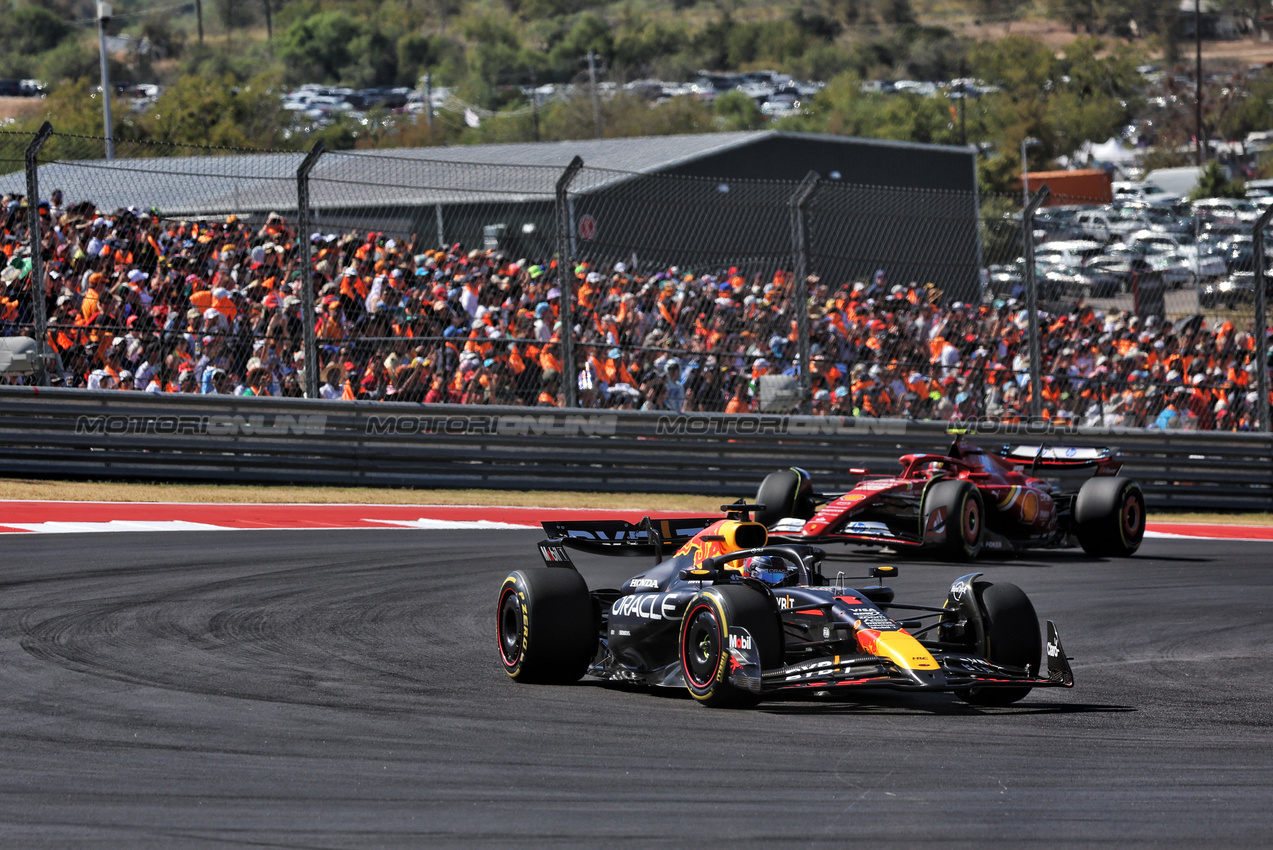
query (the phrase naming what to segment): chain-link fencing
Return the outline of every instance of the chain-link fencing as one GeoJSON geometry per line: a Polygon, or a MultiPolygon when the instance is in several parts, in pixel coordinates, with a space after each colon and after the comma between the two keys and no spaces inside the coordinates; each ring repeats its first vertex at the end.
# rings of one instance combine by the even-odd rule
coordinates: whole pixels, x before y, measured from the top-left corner
{"type": "Polygon", "coordinates": [[[457,403],[717,412],[781,412],[955,420],[1029,420],[1134,427],[1255,428],[1260,421],[1259,364],[1267,361],[1255,298],[1239,295],[1253,225],[1208,221],[1147,206],[1054,195],[1023,217],[1021,197],[848,184],[811,173],[804,181],[727,180],[593,168],[582,162],[517,165],[481,161],[483,151],[302,152],[246,151],[117,142],[115,160],[103,160],[103,140],[54,134],[40,141],[31,169],[23,167],[31,136],[0,133],[6,267],[0,333],[38,336],[41,309],[57,362],[50,377],[69,386],[457,403]],[[1039,367],[1032,368],[1028,294],[1037,295],[1039,367]],[[38,232],[32,231],[27,179],[36,180],[38,232]],[[43,278],[43,307],[30,285],[43,278]]]}
{"type": "MultiPolygon", "coordinates": [[[[1031,219],[1037,292],[1048,319],[1041,329],[1045,409],[1070,408],[1077,421],[1100,425],[1231,430],[1257,427],[1268,419],[1261,406],[1260,383],[1267,375],[1267,341],[1254,287],[1253,208],[1215,200],[1191,205],[1180,199],[1165,202],[1052,195],[1031,219]]],[[[998,298],[1023,298],[1024,276],[1018,267],[990,266],[988,289],[998,298]]]]}
{"type": "MultiPolygon", "coordinates": [[[[299,315],[285,316],[276,289],[298,262],[284,216],[296,210],[296,169],[302,155],[292,152],[261,152],[117,141],[114,161],[103,160],[103,139],[53,133],[42,142],[36,155],[41,230],[38,255],[46,289],[45,311],[47,338],[61,359],[57,371],[72,385],[201,392],[297,393],[295,364],[303,361],[299,315]]],[[[38,327],[40,317],[28,308],[19,312],[18,323],[38,327]]]]}

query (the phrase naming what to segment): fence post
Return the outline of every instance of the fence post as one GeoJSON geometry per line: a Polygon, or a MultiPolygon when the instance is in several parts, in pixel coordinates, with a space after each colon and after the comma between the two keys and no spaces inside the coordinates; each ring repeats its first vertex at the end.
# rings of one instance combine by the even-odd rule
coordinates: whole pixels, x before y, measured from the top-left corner
{"type": "Polygon", "coordinates": [[[28,238],[32,264],[29,274],[32,297],[33,334],[36,342],[39,364],[38,379],[41,385],[48,386],[50,381],[45,359],[45,351],[47,344],[47,303],[42,258],[42,235],[38,208],[39,198],[38,175],[38,153],[53,131],[51,123],[45,120],[25,150],[25,164],[28,210],[28,238]]]}
{"type": "Polygon", "coordinates": [[[558,277],[558,287],[561,293],[561,316],[562,330],[561,337],[563,373],[560,377],[563,385],[564,407],[571,408],[577,407],[578,372],[574,351],[574,332],[573,311],[574,285],[573,258],[571,248],[571,221],[568,192],[569,186],[584,164],[582,158],[576,155],[563,172],[556,183],[556,208],[558,255],[557,261],[558,277]]]}
{"type": "Polygon", "coordinates": [[[1031,392],[1030,409],[1030,423],[1037,423],[1042,418],[1041,375],[1041,347],[1038,314],[1038,298],[1034,259],[1033,228],[1033,215],[1050,194],[1049,188],[1044,184],[1023,209],[1022,222],[1022,238],[1024,247],[1027,305],[1029,324],[1028,328],[1030,351],[1029,363],[1031,392]]]}
{"type": "Polygon", "coordinates": [[[1270,414],[1268,368],[1266,270],[1266,260],[1264,250],[1264,230],[1273,214],[1273,207],[1269,207],[1263,212],[1254,225],[1253,236],[1255,287],[1254,297],[1255,347],[1258,401],[1258,431],[1267,433],[1270,429],[1270,414]]]}
{"type": "Polygon", "coordinates": [[[318,375],[319,367],[315,334],[316,327],[313,281],[313,272],[309,231],[310,225],[309,174],[325,150],[325,143],[321,140],[315,142],[297,170],[298,228],[297,234],[301,249],[301,287],[303,340],[305,364],[305,396],[312,399],[318,398],[318,375]]]}
{"type": "Polygon", "coordinates": [[[800,360],[799,378],[800,394],[796,412],[803,414],[811,414],[811,379],[810,326],[807,284],[808,270],[808,249],[807,206],[817,188],[819,177],[818,172],[810,171],[803,179],[791,199],[790,206],[795,284],[794,296],[797,310],[798,353],[800,360]]]}

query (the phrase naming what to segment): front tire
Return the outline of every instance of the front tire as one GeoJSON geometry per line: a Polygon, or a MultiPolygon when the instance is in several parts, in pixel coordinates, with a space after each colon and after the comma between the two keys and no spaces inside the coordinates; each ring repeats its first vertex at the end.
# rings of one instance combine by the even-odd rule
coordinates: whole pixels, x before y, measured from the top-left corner
{"type": "Polygon", "coordinates": [[[533,683],[567,683],[577,681],[585,674],[597,647],[598,637],[593,615],[593,605],[585,581],[575,570],[561,568],[517,570],[506,578],[501,588],[497,610],[497,641],[500,658],[505,670],[515,681],[533,683]]]}
{"type": "Polygon", "coordinates": [[[937,532],[934,522],[944,522],[944,538],[939,545],[941,553],[948,561],[968,561],[976,559],[980,553],[984,537],[984,504],[979,490],[971,482],[956,480],[945,480],[932,484],[924,498],[922,516],[924,533],[926,539],[931,528],[937,532]],[[944,520],[936,520],[935,515],[942,510],[946,511],[944,520]]]}
{"type": "Polygon", "coordinates": [[[1138,484],[1130,479],[1118,477],[1101,477],[1088,480],[1081,488],[1075,502],[1074,513],[1074,531],[1081,546],[1088,554],[1098,557],[1129,557],[1137,551],[1143,539],[1146,521],[1144,496],[1138,484]]]}
{"type": "Polygon", "coordinates": [[[749,707],[759,702],[759,695],[737,688],[730,682],[731,656],[728,646],[730,628],[745,628],[758,650],[762,670],[777,668],[782,660],[782,635],[779,617],[768,596],[743,585],[719,585],[705,589],[689,603],[683,618],[680,639],[682,670],[687,690],[699,702],[710,707],[749,707]]]}
{"type": "MultiPolygon", "coordinates": [[[[974,582],[973,592],[982,613],[984,636],[983,655],[988,660],[1000,665],[1024,668],[1032,675],[1037,675],[1040,668],[1042,645],[1039,620],[1030,600],[1018,586],[1008,583],[974,582]]],[[[1019,701],[1031,691],[1031,686],[1017,687],[977,687],[956,691],[957,696],[970,704],[984,706],[1005,706],[1019,701]]]]}
{"type": "Polygon", "coordinates": [[[815,512],[811,480],[807,472],[796,467],[771,473],[762,482],[757,491],[756,503],[765,506],[764,510],[757,512],[754,519],[769,528],[784,518],[793,517],[805,520],[812,518],[815,512]]]}

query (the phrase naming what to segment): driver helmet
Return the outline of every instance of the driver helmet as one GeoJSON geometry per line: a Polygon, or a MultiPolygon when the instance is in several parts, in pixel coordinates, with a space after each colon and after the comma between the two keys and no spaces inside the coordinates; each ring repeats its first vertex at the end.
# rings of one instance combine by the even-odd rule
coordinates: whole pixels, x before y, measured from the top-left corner
{"type": "Polygon", "coordinates": [[[795,568],[786,564],[782,559],[771,556],[756,556],[749,559],[744,569],[744,574],[749,577],[760,580],[771,586],[780,586],[795,577],[795,568]]]}

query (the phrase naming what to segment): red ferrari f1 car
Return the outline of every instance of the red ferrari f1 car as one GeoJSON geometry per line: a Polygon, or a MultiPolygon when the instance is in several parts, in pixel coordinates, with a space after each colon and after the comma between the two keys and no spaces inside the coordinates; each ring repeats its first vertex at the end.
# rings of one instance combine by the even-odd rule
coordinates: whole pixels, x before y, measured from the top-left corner
{"type": "Polygon", "coordinates": [[[951,560],[973,560],[986,551],[1010,552],[1028,548],[1057,548],[1078,545],[1094,556],[1128,557],[1138,549],[1144,534],[1146,517],[1143,493],[1136,481],[1116,475],[1122,466],[1109,448],[1014,446],[992,454],[958,436],[946,455],[912,454],[901,457],[902,472],[896,477],[863,478],[849,493],[815,494],[808,472],[795,468],[769,474],[759,487],[756,502],[765,507],[756,516],[773,534],[794,542],[817,544],[837,542],[887,546],[899,550],[932,550],[951,560]],[[1043,479],[1043,475],[1086,471],[1096,473],[1076,489],[1043,479]]]}

